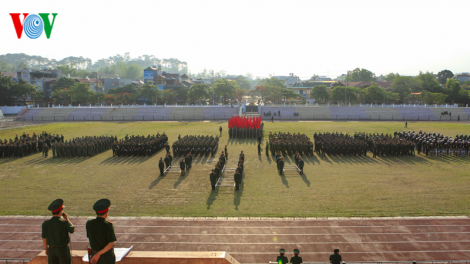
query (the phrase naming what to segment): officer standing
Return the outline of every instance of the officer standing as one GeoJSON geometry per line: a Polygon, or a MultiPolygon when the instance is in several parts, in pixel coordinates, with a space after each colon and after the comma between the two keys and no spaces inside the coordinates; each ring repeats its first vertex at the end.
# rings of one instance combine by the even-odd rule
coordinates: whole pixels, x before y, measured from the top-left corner
{"type": "Polygon", "coordinates": [[[238,170],[237,169],[234,175],[235,187],[236,192],[238,189],[239,191],[239,185],[241,182],[241,176],[238,170]]]}
{"type": "Polygon", "coordinates": [[[185,160],[186,171],[187,170],[189,170],[190,166],[190,159],[189,154],[187,154],[185,160]]]}
{"type": "Polygon", "coordinates": [[[162,161],[162,157],[161,156],[159,163],[160,176],[163,176],[164,164],[163,159],[162,161]]]}
{"type": "Polygon", "coordinates": [[[279,174],[281,175],[283,174],[284,162],[282,157],[281,157],[278,164],[279,174]]]}
{"type": "Polygon", "coordinates": [[[101,199],[94,204],[93,209],[97,216],[95,219],[89,220],[86,224],[86,232],[89,242],[91,249],[91,254],[89,255],[91,258],[90,264],[115,264],[115,258],[114,249],[113,249],[116,239],[113,223],[106,221],[106,219],[108,216],[110,204],[110,200],[106,199],[101,199]]]}
{"type": "Polygon", "coordinates": [[[285,250],[286,249],[281,249],[279,250],[280,256],[277,256],[276,262],[279,264],[287,264],[288,262],[288,261],[287,257],[284,256],[285,250]]]}
{"type": "Polygon", "coordinates": [[[215,190],[215,186],[217,181],[217,177],[214,171],[214,168],[210,174],[210,179],[212,190],[213,191],[215,190]]]}
{"type": "Polygon", "coordinates": [[[303,174],[304,162],[300,157],[299,160],[298,164],[301,174],[303,174]]]}
{"type": "Polygon", "coordinates": [[[48,256],[48,264],[70,264],[72,261],[70,248],[69,246],[70,240],[69,233],[74,233],[74,227],[68,218],[67,214],[63,212],[64,205],[62,199],[57,199],[49,205],[48,210],[52,212],[53,217],[50,219],[43,222],[42,227],[42,238],[44,247],[48,256]],[[61,218],[62,215],[63,221],[61,218]]]}
{"type": "Polygon", "coordinates": [[[164,162],[167,169],[170,165],[170,160],[167,154],[164,160],[164,162]]]}
{"type": "Polygon", "coordinates": [[[222,136],[222,127],[220,126],[219,128],[220,136],[222,136]]]}
{"type": "Polygon", "coordinates": [[[259,142],[258,145],[258,155],[261,155],[261,147],[259,142]]]}
{"type": "Polygon", "coordinates": [[[301,252],[297,249],[294,249],[294,255],[295,256],[291,257],[290,262],[292,264],[298,264],[302,263],[302,258],[297,255],[301,252]]]}
{"type": "Polygon", "coordinates": [[[48,154],[49,148],[47,144],[43,144],[42,148],[43,154],[43,156],[47,158],[48,156],[48,154]]]}
{"type": "Polygon", "coordinates": [[[180,163],[181,175],[182,177],[185,173],[185,161],[183,158],[180,163]]]}
{"type": "Polygon", "coordinates": [[[340,254],[339,253],[339,249],[334,249],[334,254],[330,255],[330,258],[329,259],[331,264],[340,264],[342,262],[342,258],[340,254]]]}
{"type": "Polygon", "coordinates": [[[267,141],[266,142],[266,148],[265,146],[266,155],[269,156],[269,152],[268,151],[269,145],[267,141]]]}

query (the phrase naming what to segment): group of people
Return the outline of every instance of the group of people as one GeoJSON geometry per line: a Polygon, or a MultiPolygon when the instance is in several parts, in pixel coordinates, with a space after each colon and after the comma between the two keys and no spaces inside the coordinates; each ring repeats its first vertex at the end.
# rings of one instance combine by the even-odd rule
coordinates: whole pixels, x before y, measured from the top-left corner
{"type": "Polygon", "coordinates": [[[199,155],[199,154],[203,155],[214,154],[218,147],[219,137],[217,136],[207,136],[197,135],[199,136],[191,135],[187,135],[182,138],[179,134],[178,140],[173,143],[172,146],[174,156],[184,156],[189,153],[194,153],[194,155],[199,155]]]}
{"type": "Polygon", "coordinates": [[[165,158],[160,157],[159,164],[160,176],[163,176],[164,172],[164,168],[165,170],[172,166],[171,165],[173,160],[173,158],[169,149],[168,145],[166,145],[167,153],[165,157],[165,158]]]}
{"type": "Polygon", "coordinates": [[[315,144],[315,148],[314,151],[319,155],[323,156],[328,155],[328,156],[343,155],[343,156],[350,155],[359,156],[363,155],[366,156],[367,152],[367,144],[363,141],[346,134],[336,132],[336,133],[325,132],[323,133],[317,133],[315,132],[313,136],[315,144]]]}
{"type": "MultiPolygon", "coordinates": [[[[302,259],[303,258],[299,256],[300,252],[297,248],[293,250],[294,256],[290,258],[290,263],[285,255],[284,257],[285,251],[285,249],[280,249],[279,251],[280,255],[277,257],[276,262],[279,264],[285,264],[289,263],[294,264],[298,264],[303,263],[302,259]]],[[[334,249],[334,254],[330,255],[329,260],[331,264],[341,264],[343,262],[342,257],[339,253],[339,249],[334,249]]]]}
{"type": "Polygon", "coordinates": [[[192,163],[192,156],[190,151],[189,153],[187,153],[185,157],[181,159],[180,164],[181,176],[184,176],[186,171],[190,169],[191,169],[192,163]]]}
{"type": "MultiPolygon", "coordinates": [[[[51,144],[51,148],[53,157],[62,158],[85,157],[90,157],[111,149],[112,145],[117,139],[117,137],[109,136],[82,136],[84,137],[79,137],[69,140],[65,140],[65,142],[60,141],[56,141],[51,144]]],[[[47,151],[46,156],[47,158],[47,151]]]]}
{"type": "Polygon", "coordinates": [[[273,157],[279,150],[283,155],[286,154],[291,155],[297,152],[301,155],[313,155],[313,144],[310,139],[304,134],[297,133],[299,134],[282,133],[282,132],[272,134],[270,131],[269,136],[269,142],[266,142],[266,156],[270,150],[273,157]]]}
{"type": "Polygon", "coordinates": [[[128,135],[123,139],[114,142],[112,146],[113,152],[113,157],[116,156],[118,157],[123,156],[151,156],[159,151],[166,145],[168,141],[168,137],[164,132],[163,134],[157,133],[157,135],[148,135],[146,138],[144,135],[140,136],[139,135],[133,136],[135,135],[130,136],[128,135]]]}
{"type": "MultiPolygon", "coordinates": [[[[275,111],[272,115],[271,111],[267,112],[263,112],[263,115],[266,116],[276,116],[276,112],[275,111]]],[[[281,116],[281,112],[282,111],[278,110],[277,115],[280,116],[281,116]]]]}
{"type": "MultiPolygon", "coordinates": [[[[43,222],[41,235],[48,260],[48,263],[55,264],[72,263],[72,259],[70,245],[70,234],[74,234],[75,227],[71,222],[68,216],[64,211],[64,201],[61,199],[56,199],[49,205],[48,210],[52,212],[52,218],[43,222]]],[[[91,264],[102,263],[115,263],[114,246],[116,239],[113,223],[106,220],[108,216],[109,210],[111,203],[108,199],[101,199],[92,206],[96,214],[96,218],[86,222],[86,232],[90,247],[88,250],[88,260],[91,264]]]]}
{"type": "Polygon", "coordinates": [[[264,123],[260,123],[260,128],[229,128],[229,138],[242,138],[240,139],[247,138],[258,138],[262,136],[263,129],[264,123]]]}
{"type": "MultiPolygon", "coordinates": [[[[220,177],[222,172],[223,172],[228,158],[227,146],[226,145],[224,151],[222,151],[217,162],[214,169],[213,168],[210,174],[210,179],[212,191],[214,191],[216,186],[216,184],[220,177]]],[[[234,177],[235,185],[235,190],[239,190],[239,186],[242,180],[243,171],[244,167],[244,163],[245,159],[243,151],[240,152],[237,168],[236,167],[234,177]]]]}
{"type": "Polygon", "coordinates": [[[37,135],[34,131],[32,135],[24,133],[20,136],[16,135],[15,139],[0,139],[0,158],[19,158],[40,152],[42,152],[43,156],[47,157],[49,149],[51,148],[52,143],[57,142],[63,142],[65,136],[57,134],[53,134],[43,131],[37,135]]]}
{"type": "Polygon", "coordinates": [[[421,130],[416,134],[415,131],[411,131],[405,132],[406,131],[395,132],[393,136],[412,142],[414,150],[415,148],[419,155],[421,152],[428,156],[459,156],[464,157],[470,155],[469,149],[470,145],[470,135],[461,135],[457,134],[454,138],[444,135],[440,133],[426,133],[421,130]]]}

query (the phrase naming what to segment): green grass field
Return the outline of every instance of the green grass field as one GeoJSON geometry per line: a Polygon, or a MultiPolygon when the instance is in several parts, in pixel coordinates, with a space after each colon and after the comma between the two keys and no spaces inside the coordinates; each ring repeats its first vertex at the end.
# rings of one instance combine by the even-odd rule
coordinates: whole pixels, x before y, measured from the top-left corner
{"type": "MultiPolygon", "coordinates": [[[[109,198],[112,202],[110,214],[116,216],[229,216],[239,217],[269,216],[278,217],[403,216],[442,215],[469,215],[470,189],[470,158],[452,157],[435,158],[421,155],[413,157],[380,157],[373,159],[371,153],[366,157],[309,157],[305,159],[305,175],[288,171],[284,177],[277,174],[275,160],[265,155],[257,156],[257,144],[255,140],[236,140],[228,138],[227,123],[205,122],[126,122],[106,123],[58,123],[0,131],[0,138],[12,138],[17,134],[45,131],[64,134],[66,139],[86,135],[117,135],[119,139],[127,135],[145,135],[164,132],[169,135],[170,144],[177,139],[178,134],[217,135],[220,124],[225,131],[219,142],[220,146],[228,145],[229,156],[228,165],[232,165],[242,149],[245,154],[245,176],[239,192],[235,192],[233,187],[222,187],[216,192],[211,192],[209,174],[216,161],[211,157],[196,157],[191,171],[184,177],[174,174],[158,177],[158,159],[164,155],[164,150],[150,158],[123,157],[113,158],[111,150],[90,158],[47,159],[38,154],[19,159],[0,159],[0,215],[48,215],[47,207],[52,200],[59,198],[65,199],[67,213],[73,215],[93,215],[92,206],[99,198],[109,198]]],[[[363,132],[392,133],[403,128],[403,123],[389,122],[279,122],[265,124],[264,135],[277,131],[306,133],[310,138],[317,131],[341,132],[346,133],[363,132]]],[[[443,133],[450,136],[464,133],[469,134],[470,128],[468,124],[443,123],[408,123],[409,130],[443,133]]],[[[286,164],[293,164],[293,157],[285,157],[286,164]]]]}

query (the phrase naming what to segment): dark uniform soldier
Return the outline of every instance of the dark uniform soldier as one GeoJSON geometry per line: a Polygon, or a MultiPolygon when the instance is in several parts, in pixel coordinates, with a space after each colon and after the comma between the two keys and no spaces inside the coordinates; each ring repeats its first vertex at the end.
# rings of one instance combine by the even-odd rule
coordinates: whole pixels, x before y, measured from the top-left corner
{"type": "Polygon", "coordinates": [[[237,169],[234,175],[235,186],[235,190],[239,190],[239,185],[241,182],[241,178],[242,178],[238,170],[237,169]]]}
{"type": "Polygon", "coordinates": [[[331,264],[340,264],[342,262],[342,258],[340,254],[339,253],[339,249],[334,249],[334,254],[330,255],[330,258],[329,259],[331,264]]]}
{"type": "Polygon", "coordinates": [[[259,142],[258,145],[258,155],[261,155],[261,147],[259,142]]]}
{"type": "Polygon", "coordinates": [[[49,148],[47,144],[43,144],[42,150],[43,152],[43,156],[47,158],[48,156],[48,154],[49,148]]]}
{"type": "Polygon", "coordinates": [[[166,168],[170,167],[171,162],[170,164],[170,159],[167,154],[164,160],[164,161],[166,168]]]}
{"type": "Polygon", "coordinates": [[[94,204],[93,209],[96,213],[97,217],[95,219],[89,220],[86,224],[86,232],[91,248],[91,252],[89,252],[89,256],[91,259],[90,264],[115,264],[115,256],[113,247],[115,243],[116,239],[113,223],[106,221],[109,212],[110,202],[108,199],[101,199],[94,204]]]}
{"type": "Polygon", "coordinates": [[[159,163],[160,176],[163,176],[164,167],[165,167],[164,163],[161,157],[159,163]]]}
{"type": "Polygon", "coordinates": [[[300,157],[299,159],[298,166],[300,170],[301,174],[303,174],[304,162],[300,157]]]}
{"type": "Polygon", "coordinates": [[[185,160],[186,171],[187,170],[189,170],[190,166],[190,161],[191,163],[190,159],[189,154],[187,154],[185,160]]]}
{"type": "Polygon", "coordinates": [[[181,159],[180,166],[181,171],[181,175],[182,177],[185,173],[185,165],[186,167],[185,163],[185,159],[181,159]]]}
{"type": "Polygon", "coordinates": [[[222,136],[222,127],[220,126],[219,128],[220,136],[222,136]]]}
{"type": "Polygon", "coordinates": [[[302,263],[302,258],[297,255],[301,252],[297,249],[294,249],[294,255],[295,256],[291,257],[290,262],[292,264],[298,264],[302,263]]]}
{"type": "Polygon", "coordinates": [[[43,242],[48,258],[48,264],[71,264],[72,262],[70,247],[69,248],[70,238],[68,234],[74,232],[74,227],[68,218],[67,214],[63,212],[64,205],[62,199],[58,199],[49,204],[48,210],[52,211],[53,217],[49,220],[44,221],[42,225],[42,236],[43,242]],[[61,218],[62,215],[63,221],[61,218]]]}
{"type": "Polygon", "coordinates": [[[287,264],[288,262],[288,261],[287,257],[284,256],[285,250],[286,249],[281,249],[279,250],[280,256],[277,256],[276,262],[279,264],[287,264]]]}
{"type": "Polygon", "coordinates": [[[281,175],[283,174],[284,162],[282,157],[281,157],[278,163],[278,168],[280,176],[281,175]]]}
{"type": "Polygon", "coordinates": [[[266,148],[265,146],[266,155],[269,156],[269,152],[268,154],[269,149],[268,151],[269,145],[267,141],[266,142],[266,148]]]}
{"type": "Polygon", "coordinates": [[[210,175],[210,179],[212,190],[212,191],[215,190],[215,186],[217,181],[217,177],[214,171],[214,169],[213,169],[210,175]]]}

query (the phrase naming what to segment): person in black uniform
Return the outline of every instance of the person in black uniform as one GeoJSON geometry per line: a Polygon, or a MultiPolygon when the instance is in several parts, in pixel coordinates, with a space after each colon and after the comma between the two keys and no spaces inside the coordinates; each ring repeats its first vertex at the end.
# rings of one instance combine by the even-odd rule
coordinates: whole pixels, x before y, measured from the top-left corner
{"type": "Polygon", "coordinates": [[[165,156],[164,161],[166,168],[170,167],[170,159],[167,154],[166,157],[165,156]]]}
{"type": "Polygon", "coordinates": [[[283,174],[284,162],[282,156],[279,161],[278,166],[279,174],[281,175],[283,174]]]}
{"type": "Polygon", "coordinates": [[[259,142],[258,145],[258,155],[261,155],[261,147],[259,142]]]}
{"type": "Polygon", "coordinates": [[[220,136],[222,136],[222,127],[220,126],[219,128],[220,136]]]}
{"type": "Polygon", "coordinates": [[[214,171],[214,168],[210,174],[210,179],[212,190],[213,191],[215,190],[215,186],[217,181],[217,177],[214,171]]]}
{"type": "Polygon", "coordinates": [[[189,154],[187,154],[185,160],[186,171],[187,170],[189,170],[190,166],[190,159],[189,154]]]}
{"type": "Polygon", "coordinates": [[[182,159],[180,163],[181,175],[182,177],[185,173],[185,165],[186,167],[185,163],[185,159],[182,159]]]}
{"type": "Polygon", "coordinates": [[[288,261],[287,257],[284,256],[285,250],[286,249],[281,249],[279,250],[280,256],[277,256],[276,262],[279,264],[287,264],[288,262],[288,261]]]}
{"type": "Polygon", "coordinates": [[[42,238],[44,247],[48,256],[48,264],[70,264],[72,261],[71,253],[69,245],[70,241],[69,233],[74,233],[74,227],[68,218],[67,214],[63,212],[64,205],[62,199],[57,199],[49,205],[48,210],[52,212],[53,217],[50,219],[43,222],[42,227],[42,238]],[[62,215],[63,221],[61,218],[62,215]]]}
{"type": "Polygon", "coordinates": [[[164,163],[162,159],[162,158],[161,156],[159,163],[160,176],[163,176],[164,167],[164,163]]]}
{"type": "Polygon", "coordinates": [[[294,249],[294,255],[295,256],[291,257],[290,262],[292,264],[298,264],[302,263],[302,258],[298,256],[300,252],[298,249],[294,249]]]}
{"type": "Polygon", "coordinates": [[[167,141],[165,148],[167,153],[167,156],[170,152],[170,147],[167,141]]]}
{"type": "Polygon", "coordinates": [[[224,148],[225,154],[225,156],[228,161],[228,156],[227,145],[225,145],[225,150],[224,148]]]}
{"type": "Polygon", "coordinates": [[[267,141],[266,142],[266,148],[265,146],[266,155],[269,156],[269,145],[267,141]]]}
{"type": "Polygon", "coordinates": [[[242,178],[238,170],[237,169],[234,175],[235,186],[235,190],[239,190],[239,185],[241,182],[241,178],[242,178]]]}
{"type": "Polygon", "coordinates": [[[113,223],[106,221],[106,219],[108,216],[110,204],[110,200],[106,199],[101,199],[94,204],[93,209],[97,216],[95,219],[89,220],[86,224],[86,233],[90,243],[91,251],[89,257],[91,257],[90,264],[116,264],[115,258],[114,249],[113,249],[116,239],[113,223]]]}
{"type": "Polygon", "coordinates": [[[299,156],[298,166],[300,170],[301,174],[303,174],[304,162],[299,156]]]}
{"type": "Polygon", "coordinates": [[[334,249],[334,254],[330,255],[330,258],[329,259],[331,264],[341,264],[342,260],[342,258],[340,254],[339,253],[339,249],[334,249]]]}

